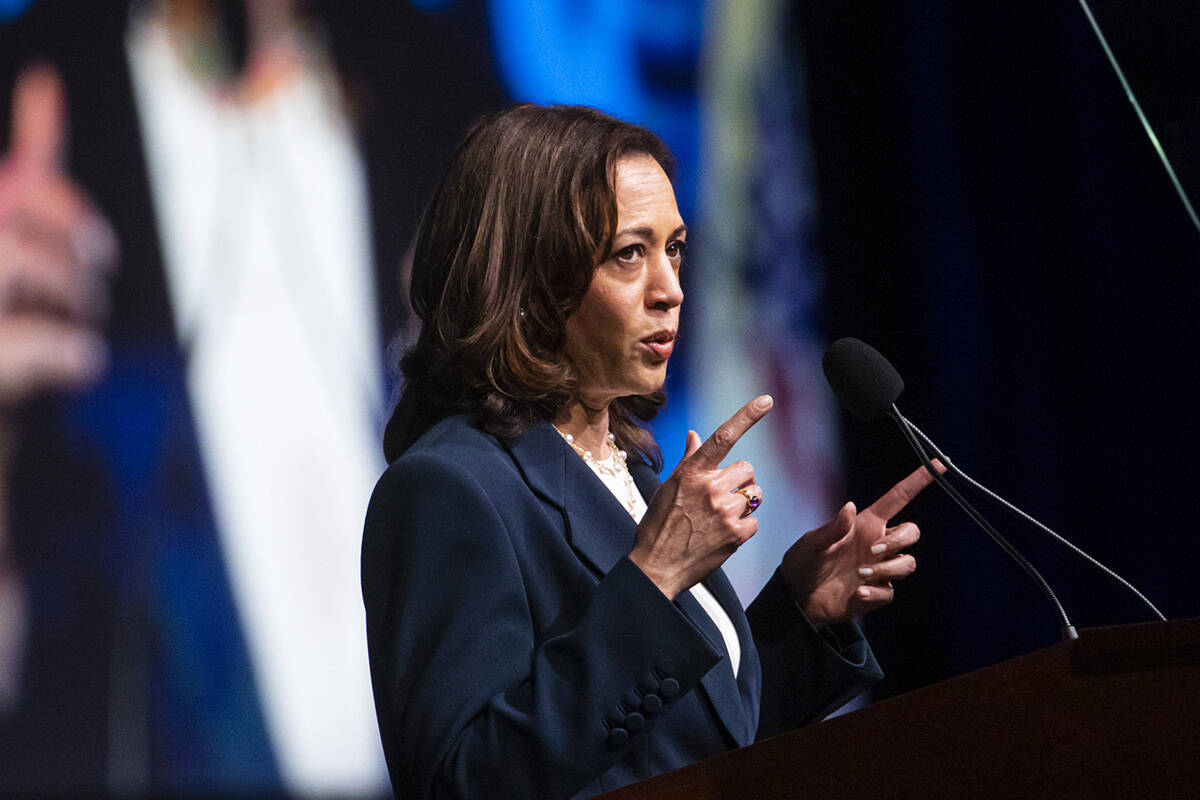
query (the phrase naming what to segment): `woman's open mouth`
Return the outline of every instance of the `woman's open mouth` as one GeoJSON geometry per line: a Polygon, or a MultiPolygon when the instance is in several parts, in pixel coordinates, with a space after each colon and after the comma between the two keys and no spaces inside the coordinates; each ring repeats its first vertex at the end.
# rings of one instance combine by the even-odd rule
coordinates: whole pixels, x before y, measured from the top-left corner
{"type": "Polygon", "coordinates": [[[666,359],[672,354],[676,335],[674,331],[664,329],[656,332],[647,337],[643,338],[640,342],[659,358],[666,359]]]}

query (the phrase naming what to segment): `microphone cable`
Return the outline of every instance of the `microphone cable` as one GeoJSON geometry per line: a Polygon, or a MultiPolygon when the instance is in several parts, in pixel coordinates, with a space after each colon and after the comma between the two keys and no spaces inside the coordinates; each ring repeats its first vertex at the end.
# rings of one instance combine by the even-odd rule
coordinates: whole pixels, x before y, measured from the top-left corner
{"type": "MultiPolygon", "coordinates": [[[[934,466],[928,454],[909,426],[908,422],[892,402],[890,411],[885,412],[894,419],[910,444],[919,456],[923,465],[937,483],[966,514],[982,529],[1030,576],[1053,605],[1062,622],[1062,635],[1064,640],[1078,640],[1078,634],[1061,603],[1042,574],[951,484],[944,477],[934,466]]],[[[941,454],[931,447],[941,460],[941,454]]],[[[947,463],[948,470],[951,465],[947,463]]]]}
{"type": "MultiPolygon", "coordinates": [[[[913,423],[902,415],[893,403],[892,409],[898,423],[909,437],[910,444],[919,449],[920,445],[912,436],[912,432],[919,437],[947,468],[952,473],[1001,505],[1012,513],[1037,527],[1090,564],[1125,587],[1150,609],[1159,620],[1166,621],[1166,617],[1145,595],[1125,579],[1071,542],[1038,520],[972,478],[952,462],[933,442],[930,438],[913,423]]],[[[918,450],[918,454],[925,460],[923,448],[918,450]]]]}

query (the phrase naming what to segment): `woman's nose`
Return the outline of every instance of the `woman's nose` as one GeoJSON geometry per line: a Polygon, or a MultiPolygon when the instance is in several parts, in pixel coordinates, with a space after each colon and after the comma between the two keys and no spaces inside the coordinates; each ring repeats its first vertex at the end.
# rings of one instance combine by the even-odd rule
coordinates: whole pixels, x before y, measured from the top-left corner
{"type": "Polygon", "coordinates": [[[678,274],[670,258],[664,252],[657,254],[652,263],[647,290],[647,306],[670,309],[681,305],[683,298],[683,293],[678,274]]]}

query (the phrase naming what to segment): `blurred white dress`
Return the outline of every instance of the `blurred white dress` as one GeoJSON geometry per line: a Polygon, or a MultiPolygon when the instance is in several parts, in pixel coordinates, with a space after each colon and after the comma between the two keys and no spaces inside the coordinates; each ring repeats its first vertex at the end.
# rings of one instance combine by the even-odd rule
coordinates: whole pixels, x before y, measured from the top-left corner
{"type": "Polygon", "coordinates": [[[304,69],[253,102],[233,102],[197,80],[178,55],[161,20],[149,15],[133,18],[127,44],[176,327],[187,359],[188,388],[220,539],[273,747],[286,788],[303,795],[347,795],[381,790],[386,777],[370,688],[358,562],[363,515],[375,480],[384,466],[379,444],[383,390],[366,184],[360,158],[328,70],[304,69]]]}

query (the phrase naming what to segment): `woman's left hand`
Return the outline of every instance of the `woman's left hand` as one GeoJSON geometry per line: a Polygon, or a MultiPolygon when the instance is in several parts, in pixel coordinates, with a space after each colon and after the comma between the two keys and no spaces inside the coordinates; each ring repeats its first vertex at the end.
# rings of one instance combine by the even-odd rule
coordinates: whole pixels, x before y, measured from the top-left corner
{"type": "Polygon", "coordinates": [[[899,482],[868,508],[860,512],[849,501],[831,521],[801,537],[784,555],[781,569],[783,577],[809,621],[817,627],[848,620],[888,604],[894,596],[892,582],[909,576],[916,568],[915,558],[901,552],[915,543],[920,535],[918,527],[909,521],[888,528],[887,521],[900,513],[913,498],[932,482],[932,476],[922,466],[899,482]]]}

